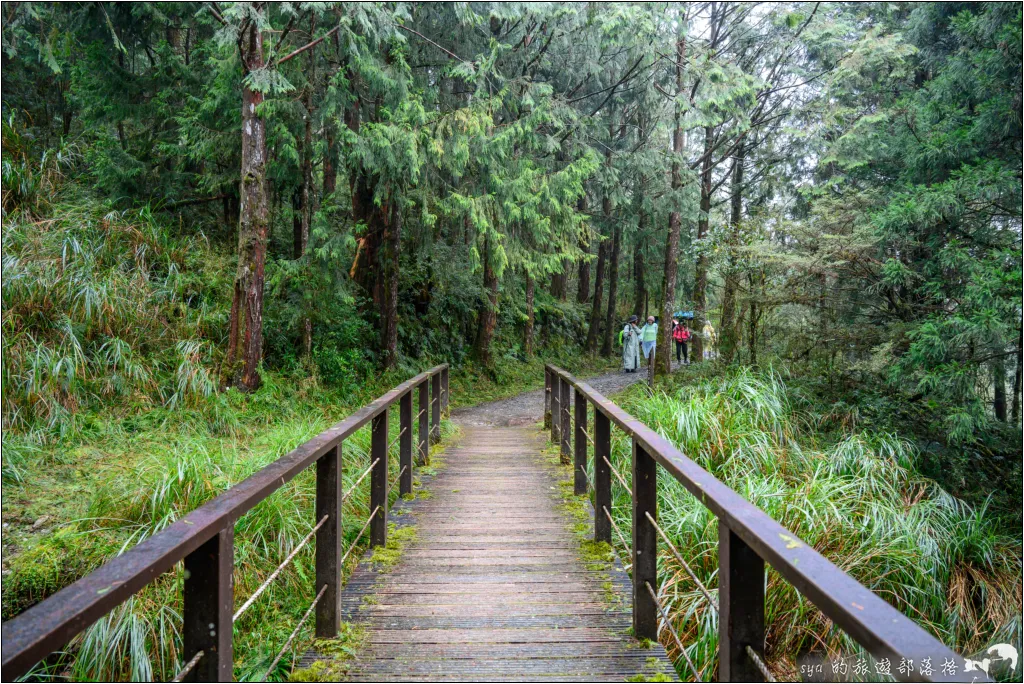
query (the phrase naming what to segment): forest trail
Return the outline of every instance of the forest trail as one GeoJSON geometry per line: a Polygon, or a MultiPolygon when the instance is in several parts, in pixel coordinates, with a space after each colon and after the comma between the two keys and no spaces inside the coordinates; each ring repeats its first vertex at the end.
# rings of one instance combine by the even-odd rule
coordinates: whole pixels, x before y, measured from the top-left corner
{"type": "MultiPolygon", "coordinates": [[[[452,410],[451,414],[452,420],[461,425],[490,426],[507,426],[528,425],[539,422],[543,419],[544,407],[544,389],[539,389],[504,399],[452,410]]],[[[586,380],[591,387],[602,394],[609,397],[633,384],[647,379],[647,369],[645,364],[637,373],[626,373],[621,370],[593,377],[586,380]]],[[[672,367],[673,372],[679,369],[680,365],[673,360],[672,367]]]]}
{"type": "Polygon", "coordinates": [[[546,435],[534,425],[506,425],[523,419],[527,402],[542,407],[540,392],[460,411],[452,418],[464,430],[459,445],[443,453],[443,465],[435,475],[422,474],[425,496],[396,503],[389,516],[397,531],[406,527],[408,539],[394,568],[380,568],[365,557],[347,584],[342,597],[345,620],[361,626],[356,658],[342,662],[329,655],[306,654],[299,666],[319,668],[316,678],[362,681],[621,681],[637,676],[677,678],[663,647],[656,643],[644,649],[629,634],[631,622],[630,579],[617,559],[611,562],[581,548],[581,537],[572,527],[579,522],[563,504],[567,474],[550,452],[545,453],[546,435]],[[504,426],[480,424],[503,414],[504,426]]]}

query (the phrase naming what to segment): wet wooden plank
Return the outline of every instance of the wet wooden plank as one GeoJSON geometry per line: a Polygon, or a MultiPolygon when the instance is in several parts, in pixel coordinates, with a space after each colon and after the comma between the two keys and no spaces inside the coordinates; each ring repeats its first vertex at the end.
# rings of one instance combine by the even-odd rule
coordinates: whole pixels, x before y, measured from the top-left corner
{"type": "MultiPolygon", "coordinates": [[[[466,428],[462,445],[444,454],[446,465],[437,475],[421,478],[432,496],[399,503],[391,517],[398,526],[415,525],[417,533],[394,568],[379,572],[365,558],[345,586],[342,596],[343,619],[361,624],[368,642],[349,666],[350,681],[621,681],[638,674],[676,676],[660,644],[644,650],[630,635],[630,582],[621,565],[598,568],[580,561],[577,537],[560,505],[559,473],[550,457],[541,453],[546,437],[534,427],[466,428]]],[[[307,665],[320,656],[308,652],[301,662],[307,665]]]]}

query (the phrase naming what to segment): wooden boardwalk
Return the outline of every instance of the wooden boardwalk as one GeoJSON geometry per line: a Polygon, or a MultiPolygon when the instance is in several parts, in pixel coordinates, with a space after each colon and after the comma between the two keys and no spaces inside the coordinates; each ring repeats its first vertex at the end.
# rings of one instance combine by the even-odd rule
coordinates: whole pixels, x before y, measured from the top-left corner
{"type": "MultiPolygon", "coordinates": [[[[624,681],[628,678],[677,677],[661,645],[642,647],[630,635],[630,583],[620,563],[595,563],[592,556],[580,557],[580,537],[572,528],[576,523],[561,504],[568,470],[557,466],[553,456],[543,453],[546,436],[535,427],[496,427],[466,426],[460,444],[443,454],[444,466],[434,477],[422,476],[422,485],[430,495],[395,505],[390,519],[398,528],[415,526],[414,538],[406,544],[396,565],[380,570],[365,558],[344,588],[343,599],[346,620],[362,626],[363,642],[355,658],[333,671],[355,681],[624,681]]],[[[300,666],[333,657],[310,652],[300,666]]]]}

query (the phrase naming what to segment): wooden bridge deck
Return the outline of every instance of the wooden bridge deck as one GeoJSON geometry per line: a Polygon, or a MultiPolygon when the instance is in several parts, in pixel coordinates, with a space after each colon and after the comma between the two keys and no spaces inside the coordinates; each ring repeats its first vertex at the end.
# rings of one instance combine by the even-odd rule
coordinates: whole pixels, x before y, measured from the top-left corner
{"type": "MultiPolygon", "coordinates": [[[[624,681],[629,677],[666,675],[675,681],[675,672],[660,644],[643,649],[630,635],[630,583],[620,563],[596,563],[580,556],[580,538],[572,528],[575,522],[561,505],[567,470],[556,465],[553,457],[542,452],[546,436],[535,427],[466,427],[460,444],[443,455],[445,466],[433,477],[422,476],[422,485],[431,495],[395,505],[389,518],[397,528],[415,526],[414,537],[406,544],[396,565],[389,569],[379,569],[366,557],[346,585],[342,598],[346,620],[360,625],[364,636],[355,658],[330,670],[353,681],[624,681]]],[[[333,656],[309,652],[299,667],[333,656]]]]}

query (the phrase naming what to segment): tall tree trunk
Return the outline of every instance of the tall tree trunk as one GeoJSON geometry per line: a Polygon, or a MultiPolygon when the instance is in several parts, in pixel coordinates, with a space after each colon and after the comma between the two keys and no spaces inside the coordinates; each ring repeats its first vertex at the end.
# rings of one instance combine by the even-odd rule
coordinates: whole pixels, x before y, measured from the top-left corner
{"type": "Polygon", "coordinates": [[[613,230],[613,239],[609,267],[609,291],[604,333],[601,353],[606,356],[611,356],[612,350],[613,332],[616,328],[615,321],[617,305],[618,270],[621,236],[621,228],[617,221],[613,230]]]}
{"type": "MultiPolygon", "coordinates": [[[[634,297],[633,304],[629,313],[642,316],[647,296],[645,281],[645,275],[642,246],[639,240],[634,246],[633,272],[634,280],[634,297]]],[[[641,214],[641,222],[645,217],[641,214]]]]}
{"type": "MultiPolygon", "coordinates": [[[[578,245],[581,251],[589,256],[586,258],[581,258],[578,265],[578,276],[576,301],[580,304],[588,303],[590,296],[590,277],[591,265],[589,257],[590,252],[590,242],[586,234],[581,234],[578,241],[578,245]]],[[[587,211],[587,198],[585,192],[578,201],[578,212],[584,215],[587,211]]]]}
{"type": "Polygon", "coordinates": [[[593,297],[591,304],[591,312],[587,337],[584,349],[589,353],[596,352],[601,315],[601,306],[604,284],[604,274],[608,248],[607,241],[601,241],[598,246],[598,258],[595,270],[595,285],[593,297]]]}
{"type": "Polygon", "coordinates": [[[535,290],[535,282],[529,271],[530,270],[524,270],[525,282],[527,317],[524,333],[524,351],[526,356],[529,357],[533,355],[534,330],[535,318],[534,302],[535,290]]]}
{"type": "Polygon", "coordinates": [[[569,265],[569,260],[562,260],[561,265],[561,272],[552,274],[550,291],[551,295],[560,301],[565,301],[567,297],[567,272],[569,265]]]}
{"type": "Polygon", "coordinates": [[[738,286],[739,274],[737,270],[737,251],[740,240],[740,224],[742,217],[743,168],[745,159],[744,147],[741,145],[735,156],[731,189],[731,212],[729,230],[726,246],[725,272],[722,302],[722,315],[719,334],[721,357],[727,363],[732,363],[737,345],[735,318],[736,292],[738,286]]]}
{"type": "Polygon", "coordinates": [[[1024,362],[1024,327],[1019,329],[1016,358],[1016,365],[1014,377],[1012,402],[1011,413],[1011,420],[1014,425],[1018,425],[1021,417],[1021,408],[1020,406],[1022,390],[1022,362],[1024,362]]]}
{"type": "MultiPolygon", "coordinates": [[[[678,267],[678,255],[681,227],[680,211],[670,211],[668,232],[666,240],[665,261],[662,294],[662,309],[658,334],[656,361],[655,371],[666,373],[671,371],[672,348],[670,322],[675,302],[678,267]]],[[[671,188],[677,190],[682,186],[680,162],[685,144],[682,126],[682,108],[679,100],[683,95],[683,66],[685,62],[686,44],[682,26],[685,22],[685,8],[680,11],[681,34],[677,40],[675,72],[677,101],[674,114],[674,125],[672,137],[673,151],[671,175],[671,188]]]]}
{"type": "Polygon", "coordinates": [[[394,369],[397,365],[397,344],[398,316],[397,309],[399,282],[399,261],[402,220],[400,200],[390,195],[388,206],[382,208],[382,213],[386,212],[388,217],[382,241],[382,300],[381,339],[382,365],[385,370],[394,369]]]}
{"type": "MultiPolygon", "coordinates": [[[[262,358],[262,330],[265,266],[268,231],[268,205],[266,179],[267,146],[265,123],[258,113],[264,94],[242,86],[242,131],[238,261],[231,313],[227,368],[231,384],[245,391],[254,391],[260,384],[258,368],[262,358]]],[[[263,36],[255,21],[251,21],[240,42],[241,58],[245,75],[263,67],[263,36]]],[[[263,12],[262,6],[257,5],[256,12],[263,12]]]]}
{"type": "Polygon", "coordinates": [[[703,331],[706,321],[708,270],[708,263],[706,247],[703,243],[708,234],[711,205],[714,132],[713,127],[707,126],[705,130],[705,140],[700,180],[700,212],[697,223],[697,255],[694,273],[694,329],[697,334],[693,336],[692,357],[693,361],[699,362],[703,360],[704,344],[703,331]]]}
{"type": "Polygon", "coordinates": [[[646,180],[642,175],[637,187],[636,206],[638,222],[634,245],[632,274],[634,287],[633,292],[634,297],[632,309],[627,313],[641,315],[646,296],[646,290],[643,255],[642,246],[647,238],[647,216],[644,210],[644,204],[643,200],[646,180]]]}
{"type": "Polygon", "coordinates": [[[492,362],[491,351],[491,345],[496,324],[496,307],[498,291],[498,280],[492,264],[490,238],[489,234],[486,234],[484,240],[484,252],[483,256],[484,274],[484,287],[486,294],[486,298],[479,313],[477,335],[475,347],[475,356],[482,365],[489,368],[492,362]]]}
{"type": "MultiPolygon", "coordinates": [[[[308,245],[312,216],[314,212],[312,185],[313,181],[312,168],[313,164],[312,131],[312,119],[313,115],[312,96],[315,63],[314,53],[311,49],[308,53],[308,81],[303,91],[304,117],[304,129],[302,163],[302,201],[301,230],[298,242],[295,246],[295,259],[304,257],[308,245]]],[[[301,355],[308,359],[312,354],[312,328],[311,319],[307,311],[303,314],[301,324],[301,355]]],[[[315,19],[310,28],[312,34],[315,30],[315,19]]],[[[304,305],[309,303],[307,298],[304,305]]]]}
{"type": "Polygon", "coordinates": [[[748,274],[749,282],[750,297],[749,304],[748,339],[749,365],[753,366],[757,366],[757,349],[756,345],[757,329],[757,325],[759,317],[756,286],[756,277],[753,271],[748,274]]]}
{"type": "Polygon", "coordinates": [[[1003,357],[999,357],[992,362],[993,382],[994,389],[993,400],[993,410],[997,419],[1003,422],[1007,421],[1006,375],[1003,357]]]}
{"type": "Polygon", "coordinates": [[[303,200],[304,194],[303,189],[299,186],[292,194],[292,212],[293,244],[293,259],[299,259],[303,254],[305,248],[303,242],[303,200]]]}
{"type": "Polygon", "coordinates": [[[338,162],[337,155],[335,135],[333,125],[329,121],[325,125],[325,138],[326,148],[323,163],[323,186],[322,197],[324,201],[335,192],[337,180],[337,166],[338,162]]]}
{"type": "MultiPolygon", "coordinates": [[[[356,253],[350,271],[350,278],[371,296],[374,305],[380,308],[382,301],[382,292],[378,261],[381,241],[386,221],[380,208],[375,206],[373,189],[377,179],[370,177],[366,170],[357,166],[352,169],[349,180],[353,222],[357,225],[356,242],[356,253]]],[[[361,128],[361,103],[358,99],[345,110],[345,126],[353,133],[358,135],[361,128]]],[[[349,68],[349,79],[351,83],[356,84],[357,77],[349,68]]]]}

